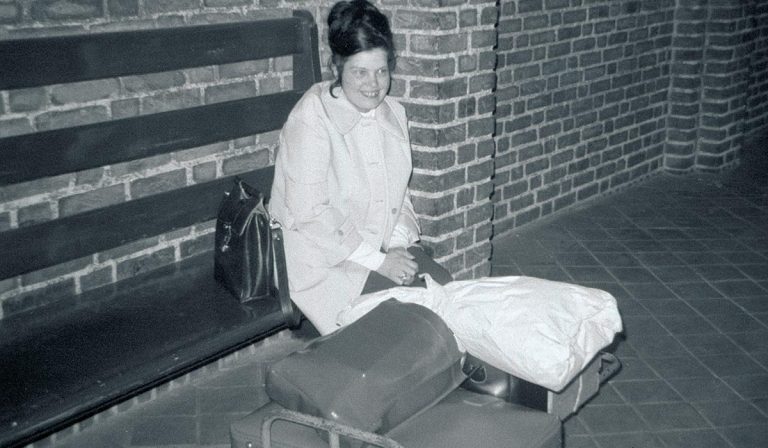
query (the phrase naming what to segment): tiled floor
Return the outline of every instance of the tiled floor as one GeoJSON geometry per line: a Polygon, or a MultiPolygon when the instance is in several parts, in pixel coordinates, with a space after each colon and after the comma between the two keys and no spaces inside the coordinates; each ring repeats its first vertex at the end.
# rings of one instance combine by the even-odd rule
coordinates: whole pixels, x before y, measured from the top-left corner
{"type": "Polygon", "coordinates": [[[625,336],[617,345],[617,352],[625,365],[623,371],[602,388],[600,395],[566,423],[566,447],[694,447],[763,448],[768,446],[768,185],[766,172],[749,174],[744,168],[737,174],[719,175],[659,176],[625,191],[519,232],[495,244],[494,275],[528,275],[577,283],[610,291],[617,298],[625,326],[625,336]]]}
{"type": "MultiPolygon", "coordinates": [[[[608,290],[617,297],[627,332],[615,347],[624,364],[623,370],[602,389],[602,393],[565,424],[566,447],[634,448],[763,448],[768,446],[768,171],[764,164],[747,163],[738,171],[721,175],[659,176],[494,241],[494,275],[527,275],[582,284],[608,290]]],[[[245,362],[215,377],[167,393],[164,398],[139,406],[62,440],[56,447],[228,447],[227,424],[260,405],[264,399],[257,386],[263,380],[261,365],[245,362]]]]}

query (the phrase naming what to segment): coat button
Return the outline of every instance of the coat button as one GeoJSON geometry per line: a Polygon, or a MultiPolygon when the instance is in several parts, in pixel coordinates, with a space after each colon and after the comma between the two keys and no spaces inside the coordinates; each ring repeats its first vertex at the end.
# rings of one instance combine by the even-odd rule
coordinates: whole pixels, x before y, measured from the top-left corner
{"type": "Polygon", "coordinates": [[[337,235],[342,236],[344,235],[344,232],[342,230],[338,230],[336,231],[337,235]]]}
{"type": "Polygon", "coordinates": [[[392,215],[397,214],[398,210],[397,208],[392,208],[391,213],[394,214],[392,215]]]}

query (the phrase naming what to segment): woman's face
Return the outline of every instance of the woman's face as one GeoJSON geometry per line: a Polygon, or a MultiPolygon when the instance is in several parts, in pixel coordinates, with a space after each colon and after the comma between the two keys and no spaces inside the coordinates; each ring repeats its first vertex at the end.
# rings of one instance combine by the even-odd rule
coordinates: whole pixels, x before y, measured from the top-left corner
{"type": "Polygon", "coordinates": [[[361,112],[367,112],[377,107],[384,99],[390,87],[390,77],[387,51],[379,48],[358,52],[347,59],[343,67],[341,87],[347,99],[361,112]]]}

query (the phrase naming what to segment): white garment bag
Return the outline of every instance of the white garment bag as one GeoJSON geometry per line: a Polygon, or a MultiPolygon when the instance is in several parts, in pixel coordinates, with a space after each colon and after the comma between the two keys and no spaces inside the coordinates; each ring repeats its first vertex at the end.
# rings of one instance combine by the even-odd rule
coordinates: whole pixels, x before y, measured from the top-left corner
{"type": "Polygon", "coordinates": [[[442,286],[426,276],[427,288],[398,287],[360,296],[338,314],[338,324],[345,326],[365,314],[383,301],[392,298],[405,302],[420,304],[432,310],[442,318],[453,332],[461,348],[483,361],[508,373],[556,392],[560,391],[590,363],[598,352],[612,342],[616,334],[622,331],[622,324],[615,298],[606,291],[565,283],[521,276],[491,277],[474,280],[454,281],[442,286]]]}

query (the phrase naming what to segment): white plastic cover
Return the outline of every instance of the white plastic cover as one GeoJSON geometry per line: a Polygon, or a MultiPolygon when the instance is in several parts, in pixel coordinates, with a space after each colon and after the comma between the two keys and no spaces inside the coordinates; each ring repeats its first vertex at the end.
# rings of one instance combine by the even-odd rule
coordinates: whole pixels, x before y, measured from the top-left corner
{"type": "Polygon", "coordinates": [[[344,326],[354,321],[388,298],[394,298],[403,302],[416,303],[429,308],[442,317],[455,336],[461,349],[490,364],[513,375],[556,392],[562,389],[583,370],[601,349],[611,343],[616,334],[622,331],[622,324],[615,298],[606,291],[565,283],[521,276],[491,277],[474,280],[454,281],[442,286],[427,276],[427,288],[396,287],[387,290],[360,296],[338,314],[338,323],[344,326]]]}

